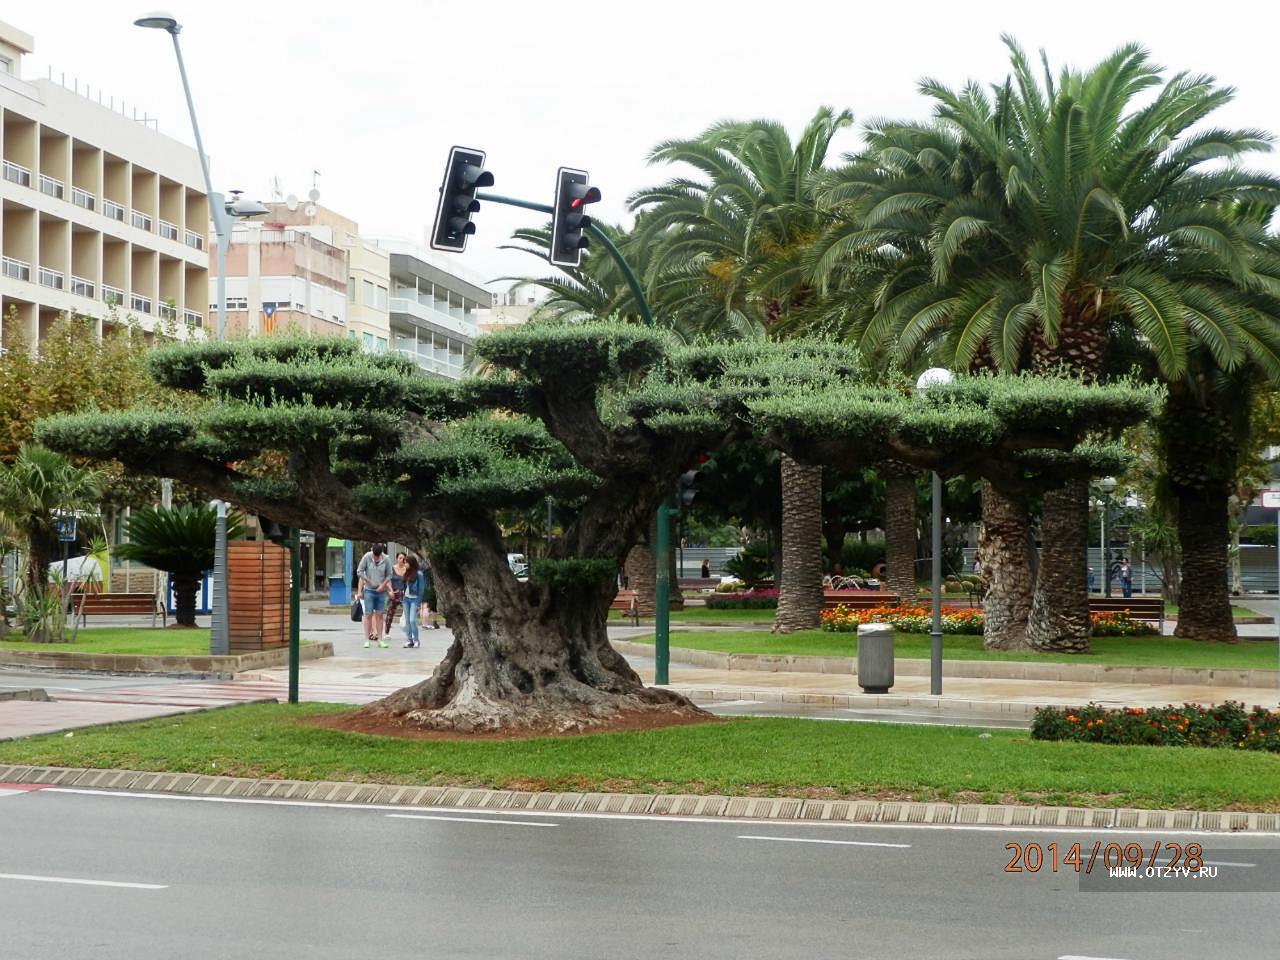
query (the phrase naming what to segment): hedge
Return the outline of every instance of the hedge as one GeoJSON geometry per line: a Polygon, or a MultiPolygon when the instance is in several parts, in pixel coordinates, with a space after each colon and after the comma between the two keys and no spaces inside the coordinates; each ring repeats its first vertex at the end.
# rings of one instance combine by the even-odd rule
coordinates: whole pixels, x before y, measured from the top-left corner
{"type": "Polygon", "coordinates": [[[1037,710],[1031,728],[1032,740],[1060,740],[1125,745],[1224,747],[1280,753],[1280,714],[1257,705],[1248,711],[1242,702],[1228,701],[1222,704],[1206,707],[1195,704],[1147,708],[1109,709],[1093,703],[1081,708],[1042,707],[1037,710]]]}

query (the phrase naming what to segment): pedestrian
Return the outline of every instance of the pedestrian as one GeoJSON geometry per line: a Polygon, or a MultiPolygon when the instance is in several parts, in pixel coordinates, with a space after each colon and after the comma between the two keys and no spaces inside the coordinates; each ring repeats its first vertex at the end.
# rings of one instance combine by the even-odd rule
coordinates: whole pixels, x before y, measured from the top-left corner
{"type": "Polygon", "coordinates": [[[376,543],[362,557],[357,567],[358,589],[361,594],[364,612],[363,624],[365,633],[363,647],[368,648],[375,641],[380,648],[386,648],[387,644],[383,638],[383,630],[391,572],[391,563],[384,544],[376,543]]]}
{"type": "Polygon", "coordinates": [[[420,606],[425,592],[425,576],[419,568],[416,558],[408,556],[403,577],[404,586],[403,593],[404,625],[406,637],[405,648],[415,648],[420,646],[419,629],[420,606]]]}
{"type": "Polygon", "coordinates": [[[1118,573],[1121,586],[1123,597],[1127,599],[1132,597],[1132,569],[1127,558],[1122,557],[1120,561],[1118,573]]]}
{"type": "Polygon", "coordinates": [[[1096,577],[1094,568],[1088,566],[1087,573],[1087,578],[1088,592],[1092,593],[1095,588],[1096,577]]]}
{"type": "Polygon", "coordinates": [[[709,561],[708,559],[704,558],[701,564],[700,573],[701,579],[709,579],[711,576],[709,561]]]}
{"type": "Polygon", "coordinates": [[[392,568],[388,593],[388,603],[387,610],[384,620],[384,639],[388,638],[399,614],[404,594],[405,582],[405,576],[409,567],[407,553],[402,551],[397,554],[395,563],[392,568]]]}

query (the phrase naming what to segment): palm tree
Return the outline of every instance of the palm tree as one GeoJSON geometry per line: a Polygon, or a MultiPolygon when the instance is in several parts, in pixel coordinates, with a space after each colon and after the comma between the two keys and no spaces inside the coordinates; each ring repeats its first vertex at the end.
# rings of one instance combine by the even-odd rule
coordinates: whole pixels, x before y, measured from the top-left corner
{"type": "Polygon", "coordinates": [[[57,518],[66,513],[95,509],[104,491],[106,480],[103,474],[95,470],[77,467],[64,456],[37,444],[23,443],[11,464],[0,469],[0,514],[19,530],[26,543],[28,554],[26,586],[33,596],[42,593],[47,585],[57,518]]]}
{"type": "MultiPolygon", "coordinates": [[[[120,558],[135,561],[168,573],[172,576],[176,607],[175,624],[194,628],[197,595],[202,574],[214,566],[217,513],[211,507],[185,505],[171,508],[148,507],[133,512],[127,522],[128,542],[119,545],[115,551],[120,558]]],[[[227,520],[227,535],[230,540],[243,534],[243,525],[239,514],[231,514],[227,520]]]]}
{"type": "MultiPolygon", "coordinates": [[[[640,215],[634,241],[643,248],[652,248],[647,284],[659,301],[673,307],[690,330],[720,337],[754,337],[766,335],[793,308],[804,304],[815,292],[805,283],[799,256],[822,226],[814,200],[834,135],[852,123],[852,114],[821,108],[794,142],[781,124],[766,120],[716,123],[694,139],[662,142],[651,154],[650,162],[687,164],[701,176],[678,176],[659,186],[635,193],[628,202],[640,215]]],[[[782,632],[817,626],[821,603],[821,468],[805,467],[784,456],[782,464],[783,490],[782,568],[779,572],[780,594],[775,629],[782,632]]]]}
{"type": "MultiPolygon", "coordinates": [[[[1166,81],[1141,47],[1126,45],[1091,69],[1037,77],[1017,44],[1008,37],[1012,74],[989,93],[973,82],[957,92],[928,79],[920,87],[935,103],[933,123],[879,124],[871,129],[866,152],[841,173],[831,194],[845,218],[821,243],[813,261],[826,266],[858,250],[892,250],[905,267],[885,280],[885,291],[859,323],[872,344],[893,341],[902,357],[930,348],[944,350],[956,368],[991,365],[1003,370],[1033,369],[1098,380],[1111,340],[1126,335],[1146,352],[1157,375],[1173,383],[1188,370],[1192,345],[1201,345],[1224,372],[1250,360],[1269,366],[1277,314],[1259,307],[1259,295],[1280,292],[1280,261],[1267,249],[1264,231],[1229,214],[1232,204],[1280,199],[1280,179],[1226,163],[1269,144],[1269,136],[1256,130],[1191,129],[1232,96],[1208,77],[1179,73],[1166,81]]],[[[1045,548],[1027,626],[1027,642],[1040,649],[1083,650],[1089,628],[1084,559],[1087,513],[1084,483],[1045,492],[1041,530],[1045,548]]]]}

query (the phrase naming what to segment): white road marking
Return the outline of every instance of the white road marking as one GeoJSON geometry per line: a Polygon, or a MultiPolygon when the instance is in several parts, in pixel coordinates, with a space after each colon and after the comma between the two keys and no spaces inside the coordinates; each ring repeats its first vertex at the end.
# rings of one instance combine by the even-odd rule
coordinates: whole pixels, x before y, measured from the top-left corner
{"type": "Polygon", "coordinates": [[[1252,868],[1258,866],[1252,863],[1217,861],[1206,860],[1202,862],[1207,866],[1222,866],[1229,867],[1252,868]]]}
{"type": "Polygon", "coordinates": [[[0,873],[0,879],[96,886],[151,890],[167,889],[169,885],[134,882],[112,881],[77,878],[0,873]]]}
{"type": "Polygon", "coordinates": [[[1124,958],[1113,958],[1099,957],[1080,955],[1063,955],[1057,959],[1060,960],[1124,960],[1124,958]]]}
{"type": "Polygon", "coordinates": [[[554,827],[559,825],[554,823],[522,821],[494,818],[488,819],[438,815],[412,814],[386,814],[388,818],[472,823],[542,827],[554,827]]]}
{"type": "Polygon", "coordinates": [[[737,839],[805,843],[812,843],[889,848],[910,848],[912,844],[907,844],[872,842],[789,837],[761,835],[739,835],[737,839]]]}
{"type": "MultiPolygon", "coordinates": [[[[1280,831],[1250,831],[1246,834],[1224,830],[1146,829],[1121,829],[1106,827],[1056,827],[1032,825],[897,823],[792,820],[737,817],[684,816],[663,814],[630,814],[575,811],[488,810],[494,816],[514,815],[568,819],[594,819],[644,821],[663,823],[722,824],[746,824],[755,825],[780,824],[832,829],[854,827],[861,829],[935,831],[967,831],[1050,835],[1163,836],[1236,836],[1280,838],[1280,831]]],[[[244,797],[217,797],[50,786],[44,787],[42,792],[138,799],[288,806],[357,810],[402,811],[405,805],[365,804],[244,797]]],[[[462,807],[430,807],[437,812],[472,813],[475,809],[462,807]]]]}

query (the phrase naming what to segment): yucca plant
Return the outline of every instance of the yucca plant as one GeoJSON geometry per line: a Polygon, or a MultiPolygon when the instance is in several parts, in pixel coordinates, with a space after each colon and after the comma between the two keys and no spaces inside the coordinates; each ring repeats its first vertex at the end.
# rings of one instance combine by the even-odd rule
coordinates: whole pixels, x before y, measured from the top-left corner
{"type": "MultiPolygon", "coordinates": [[[[128,520],[127,529],[130,542],[118,545],[115,556],[141,563],[172,575],[176,603],[175,622],[178,626],[195,627],[196,599],[202,574],[213,567],[215,554],[216,511],[208,506],[185,505],[171,508],[149,507],[134,512],[128,520]]],[[[227,521],[227,535],[230,540],[243,534],[243,524],[239,514],[229,514],[227,521]]]]}

